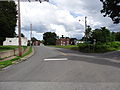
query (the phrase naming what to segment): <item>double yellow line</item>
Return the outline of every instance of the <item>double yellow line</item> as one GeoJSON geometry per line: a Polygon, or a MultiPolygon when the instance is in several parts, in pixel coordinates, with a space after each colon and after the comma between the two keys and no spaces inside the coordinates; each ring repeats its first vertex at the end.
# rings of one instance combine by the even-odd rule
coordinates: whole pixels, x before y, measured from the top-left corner
{"type": "Polygon", "coordinates": [[[67,56],[69,55],[60,51],[57,51],[60,53],[65,56],[67,56]]]}

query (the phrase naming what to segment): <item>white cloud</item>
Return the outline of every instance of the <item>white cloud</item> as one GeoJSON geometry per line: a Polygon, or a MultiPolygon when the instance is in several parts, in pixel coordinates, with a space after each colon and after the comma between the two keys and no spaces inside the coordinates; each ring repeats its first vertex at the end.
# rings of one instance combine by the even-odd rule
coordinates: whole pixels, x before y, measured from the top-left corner
{"type": "Polygon", "coordinates": [[[64,35],[65,37],[69,37],[68,33],[66,31],[64,26],[62,25],[57,25],[51,24],[51,29],[55,30],[55,32],[56,32],[58,36],[60,36],[64,35]]]}
{"type": "MultiPolygon", "coordinates": [[[[87,0],[50,0],[50,3],[46,2],[41,3],[41,4],[38,2],[30,2],[32,3],[26,2],[21,2],[21,6],[22,30],[25,32],[29,32],[30,30],[30,25],[32,22],[33,26],[34,36],[39,39],[42,39],[42,35],[44,32],[53,31],[51,32],[55,31],[60,37],[63,33],[64,36],[66,36],[81,38],[84,34],[84,17],[87,16],[88,25],[89,25],[93,28],[100,28],[101,26],[105,26],[109,28],[113,31],[117,31],[120,29],[119,25],[115,25],[111,24],[114,23],[108,18],[104,18],[100,12],[101,8],[102,10],[102,5],[100,1],[98,0],[91,0],[93,1],[87,0]],[[79,21],[80,19],[80,23],[79,21]]],[[[29,36],[25,33],[25,34],[27,37],[29,36]]]]}

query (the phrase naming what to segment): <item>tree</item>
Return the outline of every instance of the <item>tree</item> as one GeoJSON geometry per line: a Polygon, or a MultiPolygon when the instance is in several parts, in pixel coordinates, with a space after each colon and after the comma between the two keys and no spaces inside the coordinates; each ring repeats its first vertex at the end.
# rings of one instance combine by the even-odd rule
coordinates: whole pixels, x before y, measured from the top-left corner
{"type": "Polygon", "coordinates": [[[38,41],[35,37],[32,37],[31,40],[33,42],[38,41]]]}
{"type": "Polygon", "coordinates": [[[56,45],[56,40],[57,36],[56,33],[52,32],[47,32],[43,34],[43,38],[45,46],[46,45],[56,45]]]}
{"type": "Polygon", "coordinates": [[[87,26],[85,33],[85,40],[88,41],[89,40],[91,36],[91,32],[92,28],[89,26],[87,26]]]}
{"type": "Polygon", "coordinates": [[[70,38],[70,42],[72,43],[69,44],[74,45],[75,45],[75,43],[77,39],[78,38],[70,38]]]}
{"type": "Polygon", "coordinates": [[[103,4],[103,10],[102,8],[101,13],[104,13],[104,16],[107,16],[111,18],[115,24],[116,24],[120,23],[120,0],[100,0],[103,4]]]}
{"type": "Polygon", "coordinates": [[[3,45],[3,41],[4,41],[6,37],[14,37],[15,33],[15,29],[17,20],[17,15],[16,17],[17,14],[16,5],[14,1],[8,1],[10,2],[6,1],[0,1],[0,45],[3,45]]]}
{"type": "Polygon", "coordinates": [[[116,32],[115,35],[115,39],[116,41],[120,41],[120,32],[116,32]]]}
{"type": "Polygon", "coordinates": [[[109,30],[105,27],[101,27],[101,29],[97,29],[93,30],[91,37],[92,37],[92,40],[96,39],[96,42],[102,43],[111,41],[111,35],[110,30],[109,30]]]}
{"type": "Polygon", "coordinates": [[[21,37],[25,37],[26,36],[22,33],[21,32],[21,37]]]}

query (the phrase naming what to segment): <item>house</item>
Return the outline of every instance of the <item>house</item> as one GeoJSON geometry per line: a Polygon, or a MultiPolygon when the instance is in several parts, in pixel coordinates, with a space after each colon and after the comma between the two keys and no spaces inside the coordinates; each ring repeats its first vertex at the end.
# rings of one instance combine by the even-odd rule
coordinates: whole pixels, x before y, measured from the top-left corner
{"type": "MultiPolygon", "coordinates": [[[[13,45],[18,46],[20,44],[18,42],[19,38],[17,37],[13,38],[6,38],[6,39],[3,43],[4,47],[6,45],[13,45]]],[[[27,46],[28,42],[27,38],[23,37],[21,37],[21,45],[23,46],[27,46]]]]}
{"type": "Polygon", "coordinates": [[[70,45],[76,45],[76,43],[77,39],[75,38],[70,38],[70,45]]]}
{"type": "Polygon", "coordinates": [[[61,38],[60,36],[60,38],[56,40],[56,45],[63,45],[63,46],[71,44],[70,43],[70,38],[68,37],[63,37],[63,34],[61,38]]]}
{"type": "Polygon", "coordinates": [[[33,44],[31,45],[36,46],[40,46],[41,42],[39,41],[35,41],[31,43],[33,44]]]}
{"type": "Polygon", "coordinates": [[[84,41],[81,41],[77,40],[75,44],[76,44],[76,45],[80,43],[84,43],[84,41]]]}

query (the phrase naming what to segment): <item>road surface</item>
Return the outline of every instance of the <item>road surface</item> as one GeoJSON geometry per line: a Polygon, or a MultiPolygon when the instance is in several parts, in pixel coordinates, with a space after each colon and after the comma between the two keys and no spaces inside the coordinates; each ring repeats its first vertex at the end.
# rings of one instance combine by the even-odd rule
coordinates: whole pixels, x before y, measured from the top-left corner
{"type": "MultiPolygon", "coordinates": [[[[118,85],[115,87],[119,88],[118,87],[120,88],[120,64],[119,60],[115,60],[108,58],[101,57],[96,55],[92,55],[80,53],[79,52],[65,49],[56,48],[41,46],[37,46],[39,47],[34,47],[35,51],[35,54],[27,60],[21,63],[9,67],[2,71],[0,71],[0,90],[12,90],[14,84],[14,88],[18,88],[19,86],[23,86],[24,88],[22,89],[17,89],[20,90],[39,90],[40,89],[28,89],[29,88],[23,89],[26,87],[23,85],[28,85],[29,87],[36,86],[36,88],[40,88],[39,83],[40,83],[42,89],[41,88],[40,90],[59,90],[58,89],[50,89],[50,88],[52,84],[53,88],[55,88],[62,87],[66,89],[59,89],[60,90],[73,90],[75,89],[69,87],[78,87],[74,90],[83,90],[85,89],[77,89],[81,87],[81,84],[78,83],[84,83],[83,87],[87,82],[87,84],[86,86],[91,90],[93,90],[89,88],[94,86],[92,84],[100,83],[103,88],[104,87],[105,88],[109,86],[111,87],[109,88],[114,88],[111,86],[114,85],[118,85]],[[47,85],[49,88],[49,89],[45,88],[47,85]],[[107,84],[110,83],[112,83],[112,85],[111,84],[107,84]]],[[[114,89],[110,89],[113,90],[115,90],[114,89]]],[[[100,85],[96,85],[99,86],[100,86],[100,85]]]]}

